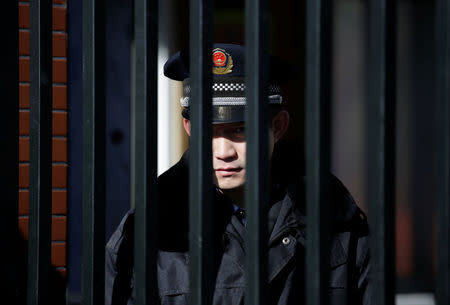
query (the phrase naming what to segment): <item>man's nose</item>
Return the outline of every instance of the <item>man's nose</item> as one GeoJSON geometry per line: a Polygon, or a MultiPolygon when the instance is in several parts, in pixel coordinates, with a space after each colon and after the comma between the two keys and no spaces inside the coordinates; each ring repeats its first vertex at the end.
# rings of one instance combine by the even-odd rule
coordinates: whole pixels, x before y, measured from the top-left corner
{"type": "Polygon", "coordinates": [[[236,158],[237,153],[232,144],[231,141],[224,137],[213,137],[212,144],[213,153],[213,157],[216,158],[226,161],[228,160],[232,160],[236,158]]]}

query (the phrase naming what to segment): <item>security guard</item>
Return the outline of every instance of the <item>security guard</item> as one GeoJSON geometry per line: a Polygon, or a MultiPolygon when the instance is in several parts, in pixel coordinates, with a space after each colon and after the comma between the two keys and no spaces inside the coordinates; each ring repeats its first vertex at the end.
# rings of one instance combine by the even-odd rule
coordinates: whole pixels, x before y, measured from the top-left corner
{"type": "MultiPolygon", "coordinates": [[[[245,255],[244,235],[245,227],[245,213],[244,192],[246,165],[245,116],[244,47],[230,44],[215,44],[212,51],[213,81],[213,135],[212,142],[213,180],[216,190],[212,204],[215,208],[214,223],[215,241],[214,252],[216,259],[217,273],[213,304],[244,304],[245,280],[243,267],[245,255]]],[[[301,173],[301,161],[281,140],[288,127],[290,114],[282,108],[283,100],[279,84],[293,76],[293,70],[272,56],[269,65],[269,77],[268,100],[271,116],[269,135],[271,163],[271,178],[270,207],[268,215],[268,270],[267,279],[269,288],[270,304],[302,304],[304,299],[304,264],[306,229],[306,219],[304,211],[304,179],[301,173]]],[[[187,304],[189,290],[188,275],[188,194],[189,188],[188,151],[181,160],[158,178],[159,229],[158,282],[160,304],[187,304]],[[173,191],[175,185],[178,191],[173,191]]],[[[330,247],[330,270],[329,293],[330,305],[357,304],[369,304],[368,273],[369,264],[368,245],[368,228],[365,215],[357,206],[346,188],[334,177],[330,175],[333,223],[333,238],[330,247]]],[[[134,293],[133,280],[133,210],[127,213],[106,247],[106,285],[105,296],[106,304],[133,304],[134,293]]],[[[181,99],[183,122],[186,133],[190,135],[190,110],[189,55],[187,51],[182,51],[171,57],[165,65],[164,72],[167,77],[183,82],[183,95],[181,99]]]]}

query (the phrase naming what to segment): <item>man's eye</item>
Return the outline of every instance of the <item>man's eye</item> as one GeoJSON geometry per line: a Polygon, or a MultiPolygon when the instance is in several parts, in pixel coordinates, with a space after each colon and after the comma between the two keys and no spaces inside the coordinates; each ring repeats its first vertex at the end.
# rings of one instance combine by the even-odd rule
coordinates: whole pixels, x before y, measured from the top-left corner
{"type": "Polygon", "coordinates": [[[239,128],[235,128],[234,132],[237,134],[240,134],[245,132],[245,128],[243,127],[237,127],[239,128]]]}

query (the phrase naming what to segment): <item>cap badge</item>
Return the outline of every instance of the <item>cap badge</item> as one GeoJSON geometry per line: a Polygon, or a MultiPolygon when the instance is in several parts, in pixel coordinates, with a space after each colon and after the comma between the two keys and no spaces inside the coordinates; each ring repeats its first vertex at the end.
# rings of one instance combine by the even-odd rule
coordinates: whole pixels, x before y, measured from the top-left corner
{"type": "Polygon", "coordinates": [[[232,72],[233,65],[233,61],[231,56],[222,49],[218,48],[217,48],[213,50],[213,73],[218,75],[227,74],[232,72]]]}

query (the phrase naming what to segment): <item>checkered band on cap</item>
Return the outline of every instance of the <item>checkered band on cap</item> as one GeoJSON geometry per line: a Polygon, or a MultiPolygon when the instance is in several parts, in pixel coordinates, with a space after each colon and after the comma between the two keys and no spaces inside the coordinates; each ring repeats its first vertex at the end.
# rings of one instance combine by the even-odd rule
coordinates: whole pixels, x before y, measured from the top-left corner
{"type": "MultiPolygon", "coordinates": [[[[245,105],[246,103],[245,92],[246,88],[243,77],[224,77],[222,78],[214,78],[212,87],[213,103],[215,105],[245,105]]],[[[267,87],[269,104],[281,104],[282,100],[280,86],[271,84],[267,87]]],[[[181,97],[180,102],[183,107],[189,107],[189,101],[191,89],[189,79],[187,77],[183,82],[183,96],[181,97]]]]}
{"type": "Polygon", "coordinates": [[[212,87],[213,89],[213,91],[240,91],[244,92],[245,88],[245,84],[241,83],[225,83],[219,82],[221,83],[214,83],[212,87]]]}

